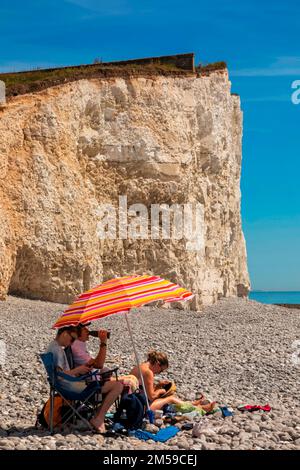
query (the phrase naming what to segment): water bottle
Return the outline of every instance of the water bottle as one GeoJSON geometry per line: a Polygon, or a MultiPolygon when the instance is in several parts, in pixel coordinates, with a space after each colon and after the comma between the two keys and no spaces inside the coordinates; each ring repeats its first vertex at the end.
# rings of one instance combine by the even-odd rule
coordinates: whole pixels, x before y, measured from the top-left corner
{"type": "MultiPolygon", "coordinates": [[[[93,330],[89,331],[89,336],[95,337],[98,338],[98,330],[93,330]]],[[[111,338],[110,337],[110,331],[108,331],[107,334],[107,339],[111,338]]]]}

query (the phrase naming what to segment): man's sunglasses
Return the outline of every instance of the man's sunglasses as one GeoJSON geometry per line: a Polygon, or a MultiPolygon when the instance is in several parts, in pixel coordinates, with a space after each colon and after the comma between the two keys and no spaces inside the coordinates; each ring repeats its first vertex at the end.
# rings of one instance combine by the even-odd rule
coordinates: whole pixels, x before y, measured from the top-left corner
{"type": "Polygon", "coordinates": [[[71,342],[73,343],[77,338],[77,335],[74,335],[74,333],[68,332],[71,338],[71,342]]]}

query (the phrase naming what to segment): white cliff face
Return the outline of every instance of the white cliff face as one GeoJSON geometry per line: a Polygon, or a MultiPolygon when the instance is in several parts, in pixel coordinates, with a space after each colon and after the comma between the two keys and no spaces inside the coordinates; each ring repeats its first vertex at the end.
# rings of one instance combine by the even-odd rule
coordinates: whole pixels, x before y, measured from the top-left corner
{"type": "Polygon", "coordinates": [[[249,287],[245,246],[240,217],[240,185],[242,118],[239,98],[231,95],[227,72],[221,71],[202,77],[164,77],[124,79],[83,80],[51,88],[42,92],[13,98],[0,113],[0,293],[3,299],[8,292],[35,298],[69,303],[76,294],[110,277],[134,273],[153,273],[174,281],[192,290],[196,295],[189,307],[198,308],[223,296],[246,295],[249,287]],[[198,246],[186,238],[174,239],[150,238],[151,204],[181,205],[189,203],[200,210],[197,231],[198,246]],[[134,239],[132,230],[138,221],[132,210],[128,216],[129,238],[120,232],[120,219],[116,216],[116,239],[99,239],[100,214],[102,205],[108,203],[118,212],[120,201],[126,201],[128,208],[133,204],[144,204],[147,212],[140,206],[135,207],[144,217],[140,230],[144,239],[134,239]]]}

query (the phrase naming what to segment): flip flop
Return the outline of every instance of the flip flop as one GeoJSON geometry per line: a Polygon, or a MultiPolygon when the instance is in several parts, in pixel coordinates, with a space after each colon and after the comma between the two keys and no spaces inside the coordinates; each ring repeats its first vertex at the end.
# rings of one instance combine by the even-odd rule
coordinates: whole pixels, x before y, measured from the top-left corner
{"type": "Polygon", "coordinates": [[[107,431],[105,430],[104,432],[99,430],[90,420],[89,423],[92,426],[92,430],[93,434],[105,435],[107,431]]]}
{"type": "Polygon", "coordinates": [[[94,427],[93,426],[92,433],[95,434],[105,436],[106,436],[107,432],[108,431],[103,432],[94,427]]]}
{"type": "Polygon", "coordinates": [[[109,437],[117,438],[120,437],[126,437],[128,436],[128,432],[126,430],[126,434],[125,432],[121,432],[115,431],[112,429],[107,431],[103,434],[102,434],[103,436],[108,438],[109,437]]]}
{"type": "Polygon", "coordinates": [[[193,423],[186,423],[182,425],[181,430],[182,431],[188,431],[193,429],[194,425],[193,423]]]}
{"type": "Polygon", "coordinates": [[[184,415],[180,416],[168,417],[164,419],[164,423],[174,425],[183,421],[185,421],[188,419],[184,415]]]}

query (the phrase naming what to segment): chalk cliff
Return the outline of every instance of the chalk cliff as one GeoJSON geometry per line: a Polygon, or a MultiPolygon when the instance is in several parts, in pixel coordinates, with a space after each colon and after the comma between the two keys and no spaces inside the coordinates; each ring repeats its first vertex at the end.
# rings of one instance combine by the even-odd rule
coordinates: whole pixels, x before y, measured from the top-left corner
{"type": "MultiPolygon", "coordinates": [[[[240,190],[242,115],[239,97],[232,95],[227,70],[211,72],[208,76],[115,78],[81,80],[10,99],[0,113],[0,293],[2,300],[8,293],[60,302],[70,302],[77,293],[113,276],[134,273],[153,273],[177,282],[197,294],[188,307],[197,309],[224,296],[247,295],[249,287],[245,244],[241,226],[240,205],[240,190]],[[181,205],[189,203],[200,208],[196,245],[186,236],[182,238],[151,238],[151,204],[181,205]],[[119,195],[129,208],[133,204],[145,204],[150,218],[142,223],[143,239],[134,239],[131,230],[127,239],[123,233],[120,238],[119,195]],[[99,239],[99,225],[104,202],[116,209],[116,239],[99,239]]],[[[136,206],[127,214],[129,223],[133,223],[135,207],[141,216],[142,206],[136,206]]]]}

